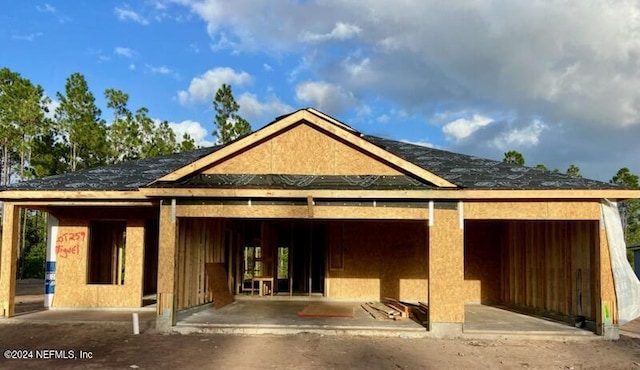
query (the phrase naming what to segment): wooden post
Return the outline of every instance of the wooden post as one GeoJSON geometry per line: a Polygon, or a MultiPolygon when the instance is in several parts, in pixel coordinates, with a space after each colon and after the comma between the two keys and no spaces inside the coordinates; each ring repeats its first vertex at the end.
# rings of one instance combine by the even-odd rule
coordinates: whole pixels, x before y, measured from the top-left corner
{"type": "Polygon", "coordinates": [[[3,207],[4,211],[2,222],[2,240],[0,254],[0,314],[7,318],[13,316],[15,311],[15,290],[17,262],[18,235],[19,215],[19,208],[11,203],[5,202],[3,207]]]}
{"type": "Polygon", "coordinates": [[[174,205],[169,205],[162,203],[160,207],[159,232],[158,271],[157,296],[157,310],[156,327],[160,330],[168,331],[175,323],[175,297],[176,269],[177,223],[175,215],[174,205]]]}
{"type": "Polygon", "coordinates": [[[617,324],[617,301],[614,282],[606,230],[601,220],[599,231],[599,249],[597,265],[599,269],[599,279],[596,290],[599,291],[599,297],[600,307],[596,307],[596,333],[603,336],[608,339],[617,339],[619,335],[617,324]]]}
{"type": "Polygon", "coordinates": [[[461,334],[464,321],[464,297],[463,293],[464,273],[464,233],[456,207],[449,208],[449,203],[440,207],[436,203],[434,211],[429,213],[434,216],[429,222],[429,295],[428,299],[429,311],[429,330],[437,336],[457,336],[461,334]]]}

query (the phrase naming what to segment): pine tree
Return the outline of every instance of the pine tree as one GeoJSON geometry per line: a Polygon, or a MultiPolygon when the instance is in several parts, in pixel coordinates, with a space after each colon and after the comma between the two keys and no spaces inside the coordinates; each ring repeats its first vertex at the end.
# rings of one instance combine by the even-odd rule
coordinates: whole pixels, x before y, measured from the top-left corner
{"type": "Polygon", "coordinates": [[[89,90],[88,85],[83,75],[78,73],[73,73],[67,80],[65,86],[65,94],[57,93],[57,97],[60,103],[55,112],[55,118],[61,132],[69,148],[68,155],[68,166],[71,171],[98,166],[107,163],[108,153],[106,129],[106,124],[100,117],[102,111],[96,106],[94,96],[89,90]]]}
{"type": "Polygon", "coordinates": [[[212,136],[217,137],[219,142],[225,144],[251,132],[250,123],[237,114],[240,107],[235,100],[230,85],[223,84],[216,93],[213,103],[216,114],[215,118],[216,128],[212,133],[212,136]]]}
{"type": "Polygon", "coordinates": [[[105,89],[105,96],[107,99],[107,107],[114,110],[114,120],[108,129],[108,140],[111,151],[110,156],[110,163],[116,163],[131,160],[138,159],[140,155],[141,142],[139,126],[133,115],[127,106],[129,96],[120,90],[112,89],[105,89]]]}

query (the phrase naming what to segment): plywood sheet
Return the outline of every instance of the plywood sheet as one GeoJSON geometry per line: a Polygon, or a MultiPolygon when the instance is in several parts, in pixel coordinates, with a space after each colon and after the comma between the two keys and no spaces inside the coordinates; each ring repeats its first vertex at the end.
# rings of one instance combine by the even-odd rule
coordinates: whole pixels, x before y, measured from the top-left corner
{"type": "Polygon", "coordinates": [[[387,296],[406,301],[426,300],[428,289],[428,255],[426,222],[359,221],[333,221],[330,226],[330,248],[339,248],[342,252],[341,260],[335,263],[343,268],[329,269],[327,281],[327,296],[334,298],[345,298],[375,300],[387,296]]]}
{"type": "Polygon", "coordinates": [[[300,174],[323,175],[397,175],[401,174],[398,170],[376,158],[355,147],[306,124],[299,124],[281,133],[218,163],[212,165],[201,172],[205,174],[300,174]]]}
{"type": "Polygon", "coordinates": [[[434,225],[429,229],[429,323],[464,323],[464,303],[465,299],[463,270],[464,266],[464,235],[459,223],[459,215],[457,209],[434,209],[434,225]]]}
{"type": "Polygon", "coordinates": [[[90,237],[90,220],[74,218],[59,218],[58,239],[56,243],[56,289],[52,305],[57,308],[76,307],[140,307],[142,303],[142,294],[144,247],[144,219],[127,219],[127,214],[120,214],[120,219],[126,219],[125,272],[124,284],[120,285],[102,284],[87,284],[87,262],[90,237]]]}
{"type": "Polygon", "coordinates": [[[476,201],[467,201],[465,204],[465,219],[475,220],[479,219],[490,220],[598,220],[600,217],[600,210],[598,201],[516,201],[508,202],[476,201]]]}
{"type": "Polygon", "coordinates": [[[213,298],[213,303],[215,308],[220,308],[233,302],[233,297],[230,293],[228,288],[227,275],[224,264],[222,263],[207,263],[205,266],[206,268],[210,291],[211,291],[213,298]]]}

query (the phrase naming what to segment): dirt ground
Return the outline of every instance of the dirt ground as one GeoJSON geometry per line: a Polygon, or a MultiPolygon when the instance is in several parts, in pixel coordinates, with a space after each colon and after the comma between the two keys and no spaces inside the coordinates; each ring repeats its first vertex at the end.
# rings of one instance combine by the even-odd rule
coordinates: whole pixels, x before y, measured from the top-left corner
{"type": "MultiPolygon", "coordinates": [[[[624,336],[618,341],[585,341],[567,342],[526,340],[455,340],[325,336],[310,334],[279,336],[267,335],[245,336],[223,335],[197,335],[161,334],[148,330],[139,335],[132,335],[130,323],[68,323],[4,322],[0,321],[0,348],[4,355],[0,357],[0,369],[60,368],[123,369],[180,369],[184,368],[241,369],[261,368],[322,369],[362,368],[371,369],[430,369],[434,368],[507,369],[519,368],[534,369],[640,369],[640,339],[624,336]],[[11,357],[46,356],[50,359],[5,359],[7,354],[11,357]],[[67,359],[52,359],[64,355],[67,359]]],[[[17,297],[19,312],[36,308],[37,291],[25,291],[22,296],[17,297]]]]}

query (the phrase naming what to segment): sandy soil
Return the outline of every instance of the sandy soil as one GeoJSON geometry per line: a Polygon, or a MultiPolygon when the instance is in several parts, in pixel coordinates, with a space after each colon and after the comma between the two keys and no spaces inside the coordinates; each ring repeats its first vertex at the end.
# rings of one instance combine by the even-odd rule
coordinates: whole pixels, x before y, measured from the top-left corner
{"type": "MultiPolygon", "coordinates": [[[[131,369],[191,368],[216,369],[286,368],[295,369],[359,368],[366,369],[440,369],[444,368],[497,369],[640,369],[640,339],[623,336],[619,341],[552,342],[513,340],[485,341],[324,336],[309,334],[282,336],[262,335],[256,336],[208,335],[165,335],[149,330],[139,335],[132,335],[130,323],[13,323],[0,321],[0,369],[58,368],[131,369]],[[10,356],[54,356],[65,350],[67,359],[4,359],[7,349],[10,356]],[[80,359],[80,351],[91,354],[91,358],[80,359]],[[37,350],[56,350],[47,352],[37,350]]],[[[26,294],[17,298],[25,304],[33,304],[34,294],[26,294]]]]}

